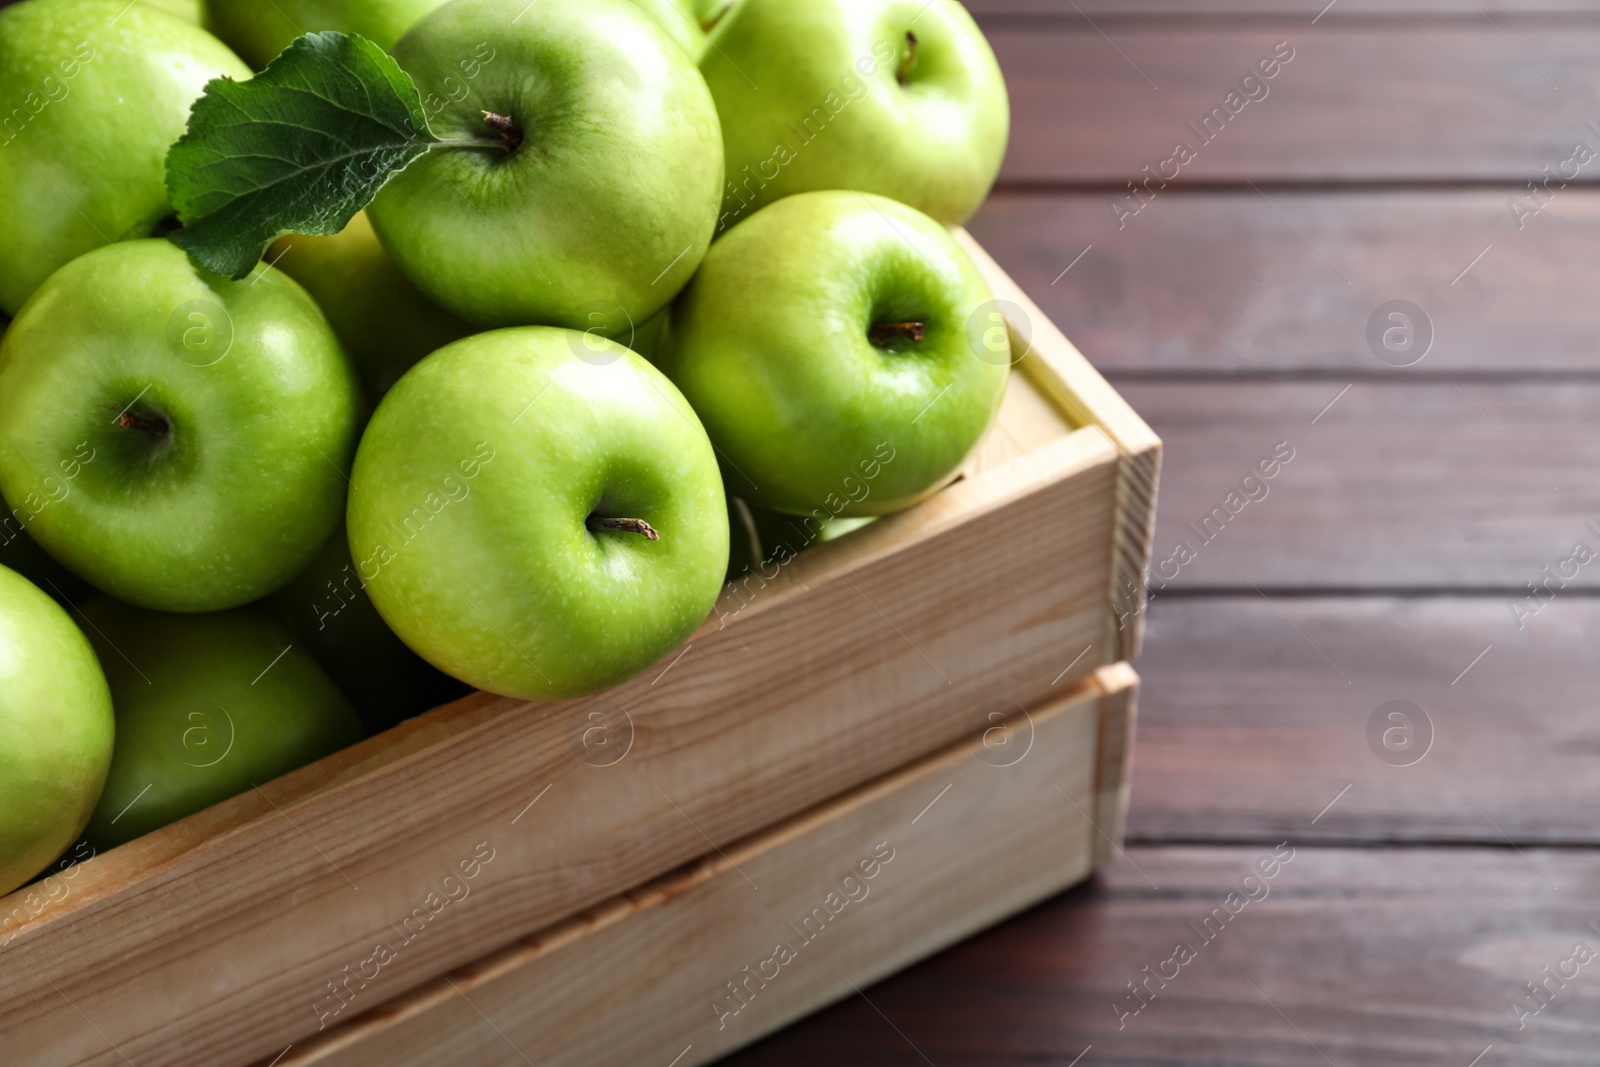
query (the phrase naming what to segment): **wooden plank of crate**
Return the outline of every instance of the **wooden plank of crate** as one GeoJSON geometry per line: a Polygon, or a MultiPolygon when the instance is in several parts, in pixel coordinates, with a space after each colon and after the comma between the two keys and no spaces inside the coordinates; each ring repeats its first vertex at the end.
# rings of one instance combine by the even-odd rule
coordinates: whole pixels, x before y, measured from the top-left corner
{"type": "Polygon", "coordinates": [[[1295,856],[1269,882],[1240,887],[1246,872],[1275,851],[1271,844],[1236,847],[1129,847],[1127,860],[1102,871],[1093,882],[867,991],[871,1003],[856,997],[726,1061],[727,1067],[879,1067],[1068,1065],[1081,1055],[1078,1067],[1205,1064],[1232,1067],[1314,1067],[1403,1064],[1412,1067],[1486,1067],[1496,1064],[1589,1065],[1600,1042],[1600,985],[1589,980],[1594,963],[1566,967],[1581,976],[1546,988],[1548,1004],[1519,1027],[1513,1004],[1538,1007],[1524,985],[1558,969],[1578,942],[1600,947],[1589,925],[1600,880],[1600,858],[1592,850],[1411,848],[1306,848],[1294,837],[1295,856]],[[1220,924],[1212,909],[1229,914],[1228,893],[1260,895],[1264,883],[1268,893],[1220,924]],[[1132,1008],[1130,981],[1150,998],[1137,1015],[1118,1016],[1132,1008]],[[1167,963],[1180,941],[1196,951],[1180,968],[1167,963]],[[1208,942],[1196,929],[1209,918],[1213,932],[1208,942]]]}
{"type": "Polygon", "coordinates": [[[451,937],[419,942],[365,990],[373,1002],[397,994],[522,934],[685,861],[713,842],[744,835],[966,733],[995,699],[1028,706],[1116,657],[1120,622],[1109,612],[1109,567],[1119,538],[1147,541],[1116,498],[1123,460],[1100,417],[1107,398],[1092,395],[1065,419],[1089,423],[999,467],[968,476],[924,504],[806,553],[762,580],[726,590],[716,616],[658,670],[591,700],[543,706],[476,695],[100,857],[77,872],[70,895],[11,932],[0,977],[0,1040],[21,1054],[66,1063],[112,1063],[136,1054],[142,1064],[237,1063],[276,1051],[279,1036],[308,1033],[318,1019],[309,1006],[359,945],[408,914],[481,842],[499,856],[471,914],[452,917],[451,937]],[[580,740],[596,723],[632,731],[631,759],[608,769],[584,764],[580,740]],[[140,959],[141,983],[130,987],[113,961],[140,959]]]}
{"type": "Polygon", "coordinates": [[[1162,445],[1155,433],[971,235],[959,230],[956,236],[984,272],[996,300],[1006,304],[1014,351],[1024,352],[1017,365],[1020,375],[1082,424],[1099,426],[1113,440],[1122,456],[1117,491],[1119,533],[1116,537],[1112,562],[1111,617],[1117,621],[1114,637],[1118,659],[1132,660],[1138,657],[1143,630],[1143,609],[1151,547],[1143,532],[1153,529],[1162,445]]]}
{"type": "MultiPolygon", "coordinates": [[[[1522,591],[1568,555],[1596,516],[1595,501],[1600,494],[1600,440],[1594,432],[1594,412],[1600,409],[1600,382],[1373,382],[1334,378],[1299,382],[1124,383],[1124,392],[1164,437],[1169,448],[1150,584],[1157,598],[1163,589],[1234,589],[1379,590],[1436,589],[1522,591]],[[1282,445],[1294,453],[1273,479],[1243,480],[1282,445]]],[[[1568,578],[1573,589],[1600,587],[1600,569],[1578,566],[1568,578]]]]}
{"type": "Polygon", "coordinates": [[[1170,23],[1160,19],[1119,23],[1112,44],[1084,20],[998,20],[986,28],[1012,94],[1012,135],[1001,183],[1092,183],[1119,189],[1158,171],[1181,141],[1195,154],[1179,167],[1177,181],[1276,182],[1305,181],[1502,181],[1520,187],[1571,158],[1577,140],[1600,149],[1600,140],[1585,124],[1595,119],[1588,93],[1555,88],[1586,85],[1600,41],[1600,27],[1593,19],[1531,20],[1504,29],[1518,47],[1463,4],[1463,19],[1443,24],[1400,19],[1376,28],[1361,20],[1324,20],[1312,27],[1310,16],[1267,20],[1170,23]],[[1243,77],[1282,41],[1295,56],[1266,86],[1267,94],[1201,136],[1188,128],[1224,105],[1243,77]]]}
{"type": "Polygon", "coordinates": [[[1110,206],[1114,193],[999,193],[969,223],[973,233],[1103,372],[1114,376],[1223,373],[1260,374],[1324,372],[1411,377],[1466,372],[1595,372],[1593,322],[1583,281],[1567,265],[1587,261],[1600,241],[1600,190],[1564,189],[1520,227],[1508,206],[1521,186],[1492,189],[1270,191],[1271,204],[1255,192],[1181,191],[1175,186],[1119,230],[1110,206]],[[1423,355],[1412,367],[1394,367],[1377,358],[1367,339],[1368,322],[1383,304],[1403,298],[1423,308],[1434,344],[1390,359],[1399,363],[1423,355]]]}
{"type": "MultiPolygon", "coordinates": [[[[1242,595],[1153,600],[1141,711],[1139,775],[1130,827],[1133,838],[1160,841],[1223,841],[1297,839],[1355,842],[1561,843],[1599,845],[1600,770],[1594,759],[1594,634],[1600,631],[1600,601],[1558,593],[1520,628],[1511,607],[1525,606],[1521,598],[1453,596],[1406,599],[1380,596],[1263,599],[1247,589],[1242,595]],[[1432,732],[1432,745],[1380,759],[1368,739],[1369,721],[1395,699],[1417,705],[1427,718],[1405,708],[1414,732],[1390,737],[1397,746],[1432,732]],[[1307,823],[1348,786],[1348,791],[1312,827],[1307,823]]],[[[1384,727],[1408,728],[1382,714],[1384,727]]]]}
{"type": "Polygon", "coordinates": [[[1008,724],[1010,750],[971,738],[518,942],[287,1052],[279,1067],[397,1067],[446,1063],[568,1065],[703,1064],[1087,876],[1101,850],[1088,818],[1108,783],[1097,783],[1093,756],[1110,733],[1126,738],[1137,679],[1127,666],[1105,668],[1075,691],[1008,724]],[[858,862],[890,854],[876,877],[846,888],[857,897],[809,941],[803,923],[858,862]],[[795,946],[795,960],[765,968],[776,941],[795,946]],[[742,983],[743,998],[731,994],[729,983],[742,983]]]}

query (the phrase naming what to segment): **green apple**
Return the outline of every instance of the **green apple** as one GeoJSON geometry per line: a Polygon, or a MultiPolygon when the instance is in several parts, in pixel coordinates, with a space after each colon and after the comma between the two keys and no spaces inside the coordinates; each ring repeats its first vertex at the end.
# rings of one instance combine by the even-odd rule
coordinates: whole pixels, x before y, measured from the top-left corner
{"type": "Polygon", "coordinates": [[[100,795],[112,758],[114,725],[108,684],[89,642],[63,609],[24,578],[0,566],[0,694],[0,896],[21,885],[56,859],[81,834],[100,795]]]}
{"type": "Polygon", "coordinates": [[[385,49],[392,49],[403,33],[420,18],[443,4],[446,0],[204,0],[204,24],[258,70],[263,68],[295,38],[309,32],[332,30],[364,36],[385,49]]]}
{"type": "Polygon", "coordinates": [[[101,589],[143,606],[176,611],[220,610],[263,597],[303,570],[339,521],[363,408],[359,383],[333,332],[311,298],[291,279],[262,265],[245,281],[232,282],[198,270],[181,249],[163,239],[97,248],[58,271],[30,299],[0,342],[0,490],[33,537],[60,562],[101,589]]]}
{"type": "Polygon", "coordinates": [[[26,512],[11,507],[0,499],[0,564],[20,574],[64,606],[69,608],[94,596],[93,588],[67,570],[42,549],[27,531],[26,512]]]}
{"type": "Polygon", "coordinates": [[[471,326],[429,301],[401,272],[379,243],[364,211],[356,215],[341,233],[330,237],[287,236],[270,253],[267,260],[302,284],[318,303],[353,360],[372,399],[376,401],[419,359],[440,347],[475,332],[471,326]]]}
{"type": "Polygon", "coordinates": [[[698,62],[706,47],[705,35],[694,12],[691,0],[630,0],[634,5],[652,18],[694,61],[698,62]]]}
{"type": "Polygon", "coordinates": [[[656,21],[696,63],[700,61],[708,47],[708,34],[737,0],[669,0],[631,0],[634,4],[656,21]]]}
{"type": "Polygon", "coordinates": [[[146,611],[104,597],[84,608],[85,629],[105,671],[115,708],[116,744],[105,786],[88,827],[88,837],[99,849],[115,846],[310,763],[362,738],[361,725],[342,694],[312,658],[268,612],[256,607],[206,615],[175,615],[146,611]]]}
{"type": "Polygon", "coordinates": [[[375,413],[358,450],[349,505],[350,542],[357,569],[382,617],[406,643],[439,668],[484,690],[526,698],[566,698],[597,691],[644,669],[686,638],[707,615],[721,588],[729,551],[726,507],[714,453],[692,409],[656,368],[623,346],[562,329],[530,327],[489,332],[455,343],[424,359],[391,390],[375,413]]]}
{"type": "Polygon", "coordinates": [[[755,505],[821,517],[875,515],[903,509],[950,480],[998,411],[1009,365],[977,353],[969,342],[969,323],[990,298],[983,276],[949,234],[934,220],[892,200],[850,192],[817,192],[784,198],[739,224],[714,245],[695,278],[675,304],[658,364],[692,403],[723,459],[730,490],[755,505]]]}
{"type": "Polygon", "coordinates": [[[208,81],[218,77],[248,78],[250,70],[220,42],[198,27],[157,8],[121,0],[28,0],[0,11],[0,236],[0,309],[12,314],[54,270],[89,250],[113,242],[152,235],[172,213],[164,184],[167,148],[185,131],[190,105],[208,81]]]}
{"type": "Polygon", "coordinates": [[[402,270],[431,298],[469,321],[485,326],[545,324],[587,329],[594,311],[641,324],[667,303],[694,272],[713,235],[723,179],[720,130],[714,104],[692,62],[650,19],[625,0],[532,0],[525,5],[497,0],[454,0],[410,29],[394,50],[400,65],[422,86],[442,84],[463,59],[489,48],[463,100],[446,102],[430,120],[434,134],[451,139],[495,139],[486,147],[433,151],[410,165],[384,188],[370,208],[373,225],[402,270]]]}
{"type": "Polygon", "coordinates": [[[342,524],[308,568],[267,600],[295,636],[297,645],[308,650],[344,692],[369,733],[379,733],[408,718],[468,694],[469,688],[427,664],[400,641],[378,615],[350,556],[347,534],[342,524]]]}
{"type": "Polygon", "coordinates": [[[198,25],[202,22],[202,0],[141,0],[143,2],[198,25]]]}
{"type": "Polygon", "coordinates": [[[722,118],[728,177],[719,232],[776,198],[813,190],[852,189],[897,199],[949,224],[962,222],[978,208],[996,178],[1007,143],[1010,107],[998,63],[976,24],[957,0],[746,0],[716,35],[716,44],[701,64],[722,118]]]}

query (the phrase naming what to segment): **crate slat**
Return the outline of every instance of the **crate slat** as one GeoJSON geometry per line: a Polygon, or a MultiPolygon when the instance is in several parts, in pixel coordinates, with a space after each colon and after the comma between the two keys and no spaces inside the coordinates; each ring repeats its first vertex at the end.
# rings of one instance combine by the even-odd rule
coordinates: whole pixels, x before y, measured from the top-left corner
{"type": "Polygon", "coordinates": [[[1016,738],[1032,738],[1026,756],[1010,767],[980,761],[972,738],[510,946],[285,1053],[278,1067],[430,1067],[445,1063],[555,1067],[604,1067],[655,1063],[691,1067],[711,1061],[1083,879],[1096,864],[1106,841],[1087,821],[1098,794],[1093,751],[1127,751],[1137,677],[1120,664],[1102,670],[1064,697],[1016,722],[1016,738]],[[807,942],[794,927],[839,888],[839,878],[886,844],[895,854],[874,879],[847,888],[855,896],[807,942]],[[765,966],[777,943],[789,944],[796,957],[788,964],[765,966]]]}

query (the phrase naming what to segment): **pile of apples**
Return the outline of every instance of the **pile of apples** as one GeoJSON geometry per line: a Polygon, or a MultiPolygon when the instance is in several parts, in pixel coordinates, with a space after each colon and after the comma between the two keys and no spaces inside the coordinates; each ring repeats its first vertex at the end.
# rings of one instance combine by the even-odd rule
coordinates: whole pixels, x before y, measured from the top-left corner
{"type": "MultiPolygon", "coordinates": [[[[607,688],[661,660],[707,618],[727,580],[922,499],[948,484],[998,411],[1011,357],[993,350],[994,306],[981,274],[950,234],[988,194],[1005,149],[1010,114],[997,61],[971,18],[956,0],[25,0],[0,9],[0,698],[0,893],[34,878],[81,837],[106,849],[275,777],[475,687],[521,698],[567,699],[607,688]],[[208,272],[179,243],[194,220],[174,212],[168,153],[200,120],[198,98],[306,50],[306,33],[361,35],[411,77],[438,145],[408,164],[332,236],[286,234],[239,280],[208,272]]],[[[311,130],[280,152],[325,150],[311,130]]]]}

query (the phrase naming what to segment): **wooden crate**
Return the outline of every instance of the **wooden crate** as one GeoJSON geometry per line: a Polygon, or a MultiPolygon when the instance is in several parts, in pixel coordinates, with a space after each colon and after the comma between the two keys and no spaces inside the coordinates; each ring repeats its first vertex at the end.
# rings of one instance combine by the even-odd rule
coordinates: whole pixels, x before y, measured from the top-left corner
{"type": "Polygon", "coordinates": [[[1017,367],[997,424],[954,484],[920,506],[803,553],[785,566],[726,590],[712,618],[656,668],[606,693],[575,702],[535,703],[476,694],[105,854],[48,883],[0,899],[0,1062],[30,1064],[244,1065],[538,930],[971,734],[993,713],[1038,706],[1096,670],[1137,653],[1160,441],[1000,270],[962,233],[1009,312],[1017,367]],[[333,1016],[315,1006],[421,908],[424,927],[333,1016]],[[474,870],[469,900],[438,905],[465,865],[474,870]]]}
{"type": "Polygon", "coordinates": [[[1011,723],[1007,748],[971,738],[475,961],[307,1042],[284,1049],[276,1067],[436,1067],[447,1064],[561,1067],[632,1067],[641,1063],[692,1067],[715,1059],[1083,879],[1107,851],[1122,811],[1115,794],[1100,796],[1099,785],[1124,781],[1137,678],[1127,665],[1104,668],[1064,697],[1011,723]]]}

